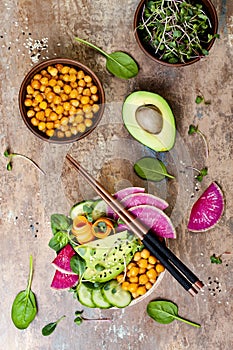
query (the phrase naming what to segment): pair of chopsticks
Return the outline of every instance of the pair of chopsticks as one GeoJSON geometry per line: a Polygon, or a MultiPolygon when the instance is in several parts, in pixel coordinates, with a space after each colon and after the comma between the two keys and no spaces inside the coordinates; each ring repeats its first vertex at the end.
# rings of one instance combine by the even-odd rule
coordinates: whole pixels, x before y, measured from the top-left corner
{"type": "Polygon", "coordinates": [[[67,154],[66,158],[76,170],[78,170],[80,173],[92,187],[95,191],[106,203],[125,223],[132,232],[141,240],[143,245],[152,253],[181,285],[186,290],[194,297],[204,285],[192,271],[168,248],[161,242],[155,234],[134,217],[134,215],[125,209],[123,205],[112,195],[96,180],[92,176],[69,154],[67,154]]]}

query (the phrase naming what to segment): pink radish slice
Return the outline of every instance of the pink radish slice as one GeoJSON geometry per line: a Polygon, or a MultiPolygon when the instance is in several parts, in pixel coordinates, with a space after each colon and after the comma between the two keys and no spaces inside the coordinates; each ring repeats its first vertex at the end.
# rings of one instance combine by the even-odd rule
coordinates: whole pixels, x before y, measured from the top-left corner
{"type": "MultiPolygon", "coordinates": [[[[149,205],[154,206],[162,210],[166,209],[168,207],[168,203],[164,200],[151,194],[145,193],[135,193],[128,195],[121,200],[121,202],[124,206],[127,209],[141,205],[149,205]]],[[[114,219],[116,220],[118,219],[118,215],[114,213],[114,219]]]]}
{"type": "Polygon", "coordinates": [[[74,275],[68,274],[63,273],[58,270],[56,270],[51,284],[51,287],[55,289],[67,289],[73,287],[77,284],[79,278],[78,275],[74,275]]]}
{"type": "MultiPolygon", "coordinates": [[[[174,227],[169,217],[161,210],[153,206],[147,205],[138,205],[140,206],[129,208],[128,210],[134,214],[136,218],[137,218],[146,226],[150,229],[158,236],[164,238],[176,238],[176,232],[174,227]]],[[[117,231],[121,231],[124,229],[122,228],[127,229],[127,226],[123,224],[120,224],[117,229],[117,231]]]]}
{"type": "Polygon", "coordinates": [[[70,244],[67,244],[58,254],[52,263],[55,267],[58,270],[63,273],[70,274],[74,275],[75,274],[72,270],[70,266],[70,262],[71,258],[75,255],[75,251],[74,250],[71,246],[70,244]]]}
{"type": "Polygon", "coordinates": [[[204,191],[204,192],[194,204],[191,210],[190,216],[188,224],[188,230],[195,232],[204,232],[214,227],[219,221],[223,213],[224,209],[224,199],[223,194],[219,186],[214,182],[204,191]]]}
{"type": "MultiPolygon", "coordinates": [[[[125,188],[116,192],[114,195],[115,198],[120,201],[125,197],[131,194],[136,193],[143,193],[145,192],[145,188],[139,187],[128,187],[126,188],[125,188]]],[[[106,213],[108,217],[113,217],[114,215],[114,211],[109,207],[107,207],[107,213],[106,213]]]]}

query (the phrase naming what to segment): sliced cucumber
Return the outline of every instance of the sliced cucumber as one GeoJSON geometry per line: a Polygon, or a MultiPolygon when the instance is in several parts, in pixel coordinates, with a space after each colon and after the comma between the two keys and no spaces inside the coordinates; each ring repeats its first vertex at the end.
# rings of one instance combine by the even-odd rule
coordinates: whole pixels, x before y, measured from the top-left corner
{"type": "Polygon", "coordinates": [[[119,284],[116,280],[112,280],[108,282],[107,282],[102,289],[102,291],[103,295],[110,304],[119,308],[123,308],[129,305],[131,301],[132,298],[130,292],[123,290],[119,284]]]}
{"type": "Polygon", "coordinates": [[[92,292],[92,300],[95,305],[99,308],[104,309],[110,308],[112,306],[104,297],[101,291],[101,289],[97,288],[99,289],[93,289],[92,292]]]}
{"type": "Polygon", "coordinates": [[[89,288],[83,283],[82,282],[78,288],[77,294],[79,302],[83,305],[88,307],[90,308],[94,308],[98,306],[93,302],[92,297],[92,289],[89,288]]]}
{"type": "Polygon", "coordinates": [[[81,215],[85,214],[84,206],[86,205],[87,206],[91,207],[93,205],[94,201],[88,200],[86,201],[82,201],[72,206],[71,210],[70,211],[70,216],[72,220],[79,215],[81,215]]]}
{"type": "Polygon", "coordinates": [[[93,210],[92,215],[93,220],[96,220],[101,217],[106,216],[107,204],[102,200],[97,200],[93,210]]]}

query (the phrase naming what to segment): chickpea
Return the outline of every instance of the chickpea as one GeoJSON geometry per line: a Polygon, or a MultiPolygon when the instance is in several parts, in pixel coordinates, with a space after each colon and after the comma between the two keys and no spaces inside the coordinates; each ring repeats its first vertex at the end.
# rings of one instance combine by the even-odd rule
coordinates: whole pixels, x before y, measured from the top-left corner
{"type": "Polygon", "coordinates": [[[53,103],[58,105],[61,104],[61,97],[57,95],[55,95],[53,99],[53,103]]]}
{"type": "Polygon", "coordinates": [[[58,80],[57,82],[57,86],[58,85],[61,87],[65,86],[64,85],[63,81],[62,80],[58,80]]]}
{"type": "Polygon", "coordinates": [[[40,108],[44,110],[47,108],[47,102],[46,101],[42,101],[39,105],[40,108]]]}
{"type": "Polygon", "coordinates": [[[94,115],[91,111],[90,113],[86,113],[85,116],[87,119],[91,119],[95,116],[94,115]]]}
{"type": "Polygon", "coordinates": [[[89,103],[90,99],[88,96],[82,96],[80,100],[80,102],[84,105],[89,103]]]}
{"type": "Polygon", "coordinates": [[[39,122],[40,121],[36,118],[34,116],[31,120],[32,125],[37,126],[38,126],[39,122]]]}
{"type": "Polygon", "coordinates": [[[63,113],[64,109],[62,105],[57,105],[59,106],[56,106],[55,111],[57,115],[58,113],[58,115],[63,113]]]}
{"type": "Polygon", "coordinates": [[[129,283],[128,287],[128,291],[132,293],[136,292],[138,288],[138,284],[136,283],[129,283]]]}
{"type": "Polygon", "coordinates": [[[63,138],[64,137],[64,133],[62,131],[58,131],[57,134],[58,139],[59,138],[63,138]]]}
{"type": "Polygon", "coordinates": [[[75,82],[77,78],[75,74],[70,74],[69,81],[71,82],[75,82]]]}
{"type": "Polygon", "coordinates": [[[24,102],[25,106],[29,107],[32,106],[32,100],[28,98],[27,99],[26,98],[24,102]]]}
{"type": "Polygon", "coordinates": [[[61,70],[62,75],[63,74],[65,74],[69,73],[70,67],[66,66],[64,66],[61,70]]]}
{"type": "Polygon", "coordinates": [[[78,124],[77,128],[78,132],[82,133],[85,132],[86,128],[85,124],[83,123],[79,123],[81,124],[78,124]]]}
{"type": "Polygon", "coordinates": [[[69,121],[70,120],[66,117],[62,117],[64,118],[61,118],[61,125],[67,125],[69,121]]]}
{"type": "Polygon", "coordinates": [[[90,113],[92,110],[92,108],[90,104],[85,104],[83,107],[84,114],[85,113],[90,113]]]}
{"type": "Polygon", "coordinates": [[[64,110],[69,111],[71,107],[71,106],[70,102],[64,102],[63,106],[64,110]]]}
{"type": "Polygon", "coordinates": [[[54,131],[55,133],[54,129],[49,129],[47,130],[46,131],[46,135],[50,137],[53,137],[54,135],[54,131]]]}
{"type": "Polygon", "coordinates": [[[71,86],[66,84],[67,85],[64,85],[63,89],[65,94],[69,95],[70,94],[72,90],[71,86]]]}
{"type": "Polygon", "coordinates": [[[50,108],[46,108],[45,111],[45,116],[48,117],[49,117],[52,112],[52,109],[50,108]]]}
{"type": "Polygon", "coordinates": [[[53,88],[53,90],[56,94],[60,94],[61,90],[61,87],[59,85],[55,85],[53,88]]]}
{"type": "Polygon", "coordinates": [[[134,277],[138,275],[139,271],[139,268],[135,266],[133,267],[129,270],[130,274],[130,277],[134,277]]]}
{"type": "Polygon", "coordinates": [[[124,282],[124,275],[123,274],[119,274],[116,278],[118,283],[120,283],[124,282]]]}
{"type": "Polygon", "coordinates": [[[151,282],[147,282],[145,285],[145,286],[147,290],[151,289],[153,285],[152,284],[151,282]]]}
{"type": "Polygon", "coordinates": [[[83,78],[86,83],[88,83],[92,82],[92,78],[88,75],[85,75],[84,78],[83,78]]]}
{"type": "Polygon", "coordinates": [[[130,262],[127,266],[128,271],[129,270],[137,265],[133,262],[130,262]]]}
{"type": "Polygon", "coordinates": [[[53,77],[57,76],[58,72],[58,69],[54,67],[50,66],[49,66],[47,70],[52,77],[53,75],[53,77]]]}
{"type": "Polygon", "coordinates": [[[83,91],[83,96],[89,96],[90,97],[91,96],[91,92],[89,88],[85,88],[83,91]]]}
{"type": "Polygon", "coordinates": [[[55,87],[53,86],[57,85],[57,80],[53,78],[49,80],[48,85],[52,87],[55,87]]]}
{"type": "Polygon", "coordinates": [[[42,76],[41,74],[37,74],[32,78],[35,80],[39,80],[43,77],[42,76]]]}
{"type": "Polygon", "coordinates": [[[70,74],[75,74],[76,75],[77,74],[77,70],[75,68],[71,67],[69,70],[69,74],[72,75],[70,74]]]}
{"type": "Polygon", "coordinates": [[[139,270],[139,274],[143,274],[148,270],[145,268],[141,268],[140,266],[139,270]]]}
{"type": "Polygon", "coordinates": [[[52,88],[50,87],[46,87],[44,91],[45,95],[52,91],[52,88]]]}
{"type": "Polygon", "coordinates": [[[69,97],[72,99],[76,99],[78,95],[78,91],[75,89],[74,89],[70,92],[69,97]]]}
{"type": "Polygon", "coordinates": [[[84,88],[86,84],[84,80],[82,79],[81,78],[78,82],[78,86],[83,88],[83,86],[84,88]]]}
{"type": "Polygon", "coordinates": [[[138,296],[143,295],[147,292],[146,287],[144,286],[139,286],[136,291],[138,296]]]}
{"type": "Polygon", "coordinates": [[[72,82],[71,81],[70,86],[75,89],[76,88],[78,87],[78,83],[75,81],[76,82],[72,82]]]}
{"type": "Polygon", "coordinates": [[[151,269],[147,271],[146,274],[149,280],[152,281],[150,280],[155,280],[158,274],[155,269],[151,269]]]}
{"type": "Polygon", "coordinates": [[[152,256],[149,256],[148,260],[149,264],[153,264],[154,265],[157,261],[157,260],[154,256],[150,255],[152,256]]]}
{"type": "Polygon", "coordinates": [[[33,89],[35,89],[39,90],[41,85],[39,81],[37,80],[32,80],[31,85],[33,89]]]}
{"type": "Polygon", "coordinates": [[[96,94],[98,90],[96,86],[94,85],[90,87],[91,94],[96,94]]]}
{"type": "Polygon", "coordinates": [[[91,127],[93,125],[93,121],[90,119],[85,119],[84,124],[85,122],[86,127],[91,127]]]}
{"type": "Polygon", "coordinates": [[[97,113],[98,112],[100,107],[98,106],[100,105],[94,104],[93,103],[92,109],[93,113],[97,113]]]}
{"type": "Polygon", "coordinates": [[[83,71],[81,70],[77,72],[77,78],[78,80],[83,79],[85,75],[83,71]]]}
{"type": "Polygon", "coordinates": [[[132,283],[138,283],[139,282],[139,278],[136,276],[134,277],[129,277],[129,282],[132,283]]]}
{"type": "Polygon", "coordinates": [[[50,91],[45,95],[45,96],[47,100],[47,101],[51,103],[56,95],[55,94],[54,92],[50,91]]]}
{"type": "Polygon", "coordinates": [[[78,107],[79,105],[79,101],[74,99],[70,100],[71,105],[75,107],[78,107]]]}
{"type": "Polygon", "coordinates": [[[142,259],[142,258],[137,262],[139,267],[143,268],[147,268],[147,264],[148,264],[146,259],[142,259]]]}
{"type": "Polygon", "coordinates": [[[63,79],[63,81],[68,82],[69,82],[70,78],[71,77],[67,74],[64,74],[63,79]]]}
{"type": "Polygon", "coordinates": [[[43,86],[44,85],[48,86],[48,81],[49,83],[48,77],[43,76],[45,77],[41,78],[40,82],[43,86]]]}
{"type": "Polygon", "coordinates": [[[149,279],[147,275],[145,274],[143,274],[139,276],[139,284],[144,285],[149,281],[149,279]]]}
{"type": "Polygon", "coordinates": [[[77,135],[78,132],[76,127],[74,126],[73,126],[70,128],[72,135],[77,135]]]}
{"type": "Polygon", "coordinates": [[[61,125],[61,124],[60,120],[55,120],[54,123],[54,127],[55,129],[60,127],[61,125]]]}
{"type": "Polygon", "coordinates": [[[60,98],[61,96],[61,100],[64,102],[67,101],[69,97],[68,96],[67,94],[63,93],[61,93],[60,98]]]}
{"type": "Polygon", "coordinates": [[[65,131],[65,136],[68,138],[72,136],[72,134],[70,130],[66,130],[68,131],[65,131]]]}
{"type": "Polygon", "coordinates": [[[125,281],[121,284],[121,288],[124,290],[128,290],[128,288],[130,284],[129,282],[125,281]]]}
{"type": "Polygon", "coordinates": [[[157,264],[156,267],[155,266],[157,272],[160,273],[164,271],[165,269],[163,265],[161,264],[157,264]]]}
{"type": "Polygon", "coordinates": [[[33,110],[28,110],[27,112],[27,116],[30,118],[34,117],[35,115],[35,111],[33,110]]]}
{"type": "Polygon", "coordinates": [[[41,91],[39,92],[44,92],[46,90],[46,86],[45,85],[41,85],[39,90],[41,91]]]}
{"type": "Polygon", "coordinates": [[[28,94],[33,94],[34,92],[34,90],[31,85],[28,85],[26,89],[28,94]]]}
{"type": "Polygon", "coordinates": [[[43,95],[42,94],[38,94],[35,96],[35,100],[37,103],[41,103],[43,100],[43,95]]]}
{"type": "Polygon", "coordinates": [[[39,121],[38,128],[41,132],[42,131],[45,130],[46,126],[45,122],[41,121],[40,123],[39,121]]]}
{"type": "Polygon", "coordinates": [[[36,113],[36,118],[41,121],[44,121],[45,119],[45,112],[44,111],[40,111],[36,113]]]}
{"type": "Polygon", "coordinates": [[[92,96],[91,94],[91,99],[95,102],[97,102],[99,98],[97,94],[93,94],[92,96]]]}
{"type": "Polygon", "coordinates": [[[141,252],[141,257],[144,259],[148,259],[150,255],[150,254],[149,250],[148,250],[144,248],[141,252]]]}
{"type": "Polygon", "coordinates": [[[61,125],[60,128],[61,131],[65,133],[65,132],[69,130],[69,126],[67,125],[61,125]]]}

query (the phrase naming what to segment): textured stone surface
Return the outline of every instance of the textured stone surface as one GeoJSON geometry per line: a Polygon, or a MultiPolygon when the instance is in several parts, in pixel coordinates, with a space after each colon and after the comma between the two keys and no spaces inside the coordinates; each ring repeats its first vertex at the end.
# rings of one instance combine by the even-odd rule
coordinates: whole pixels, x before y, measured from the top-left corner
{"type": "Polygon", "coordinates": [[[217,40],[207,59],[185,68],[173,69],[162,66],[149,60],[138,48],[133,34],[132,21],[138,1],[88,0],[35,0],[7,0],[1,3],[0,59],[0,141],[1,155],[8,145],[13,151],[23,153],[34,159],[47,173],[46,178],[22,160],[15,159],[12,172],[6,172],[6,158],[0,157],[1,168],[0,211],[1,237],[0,268],[1,276],[0,297],[0,348],[8,350],[92,349],[115,350],[185,350],[214,349],[223,350],[232,348],[232,291],[232,255],[223,257],[223,265],[211,265],[209,257],[214,253],[219,254],[227,250],[232,250],[233,214],[232,173],[233,169],[232,80],[233,14],[232,2],[225,0],[213,0],[219,16],[219,31],[221,39],[217,40]],[[51,236],[49,220],[53,212],[67,213],[73,202],[95,195],[63,159],[69,149],[111,192],[127,185],[144,185],[148,191],[160,195],[170,203],[170,213],[177,230],[177,239],[169,244],[174,251],[207,285],[193,300],[167,273],[155,293],[139,304],[123,310],[85,310],[86,317],[112,317],[112,323],[91,322],[78,327],[73,323],[74,313],[80,306],[69,293],[50,290],[50,285],[54,270],[50,263],[55,256],[47,246],[51,236]],[[39,53],[35,46],[36,40],[45,40],[40,59],[58,56],[76,58],[94,70],[102,81],[105,89],[107,106],[103,119],[95,131],[85,139],[71,146],[62,146],[46,144],[33,136],[26,128],[19,114],[17,98],[20,84],[25,74],[33,64],[31,55],[39,53]],[[159,185],[143,182],[132,173],[133,161],[149,152],[129,136],[122,125],[121,108],[124,98],[131,92],[140,88],[161,94],[170,103],[176,118],[178,134],[175,148],[164,158],[170,172],[176,175],[176,179],[159,185]],[[186,228],[190,207],[211,181],[217,181],[225,193],[226,209],[220,223],[207,234],[190,234],[186,228]],[[19,331],[12,324],[10,314],[12,302],[16,294],[26,287],[30,252],[34,256],[35,268],[32,288],[37,295],[39,314],[27,330],[19,331]],[[124,50],[132,54],[139,64],[140,71],[137,77],[129,81],[119,80],[105,71],[105,59],[96,52],[73,41],[75,35],[89,40],[107,51],[124,50]],[[146,315],[146,303],[155,298],[170,299],[178,304],[180,315],[201,324],[203,328],[197,329],[176,321],[169,326],[156,323],[146,315]],[[187,136],[187,130],[191,123],[199,124],[200,129],[207,135],[210,151],[209,159],[205,158],[202,141],[198,136],[187,136]],[[209,174],[196,191],[192,172],[185,170],[185,164],[197,167],[209,166],[209,174]],[[55,320],[65,313],[66,317],[61,323],[54,334],[49,337],[42,337],[41,328],[47,323],[55,320]],[[201,92],[211,105],[195,105],[195,98],[201,92]]]}

